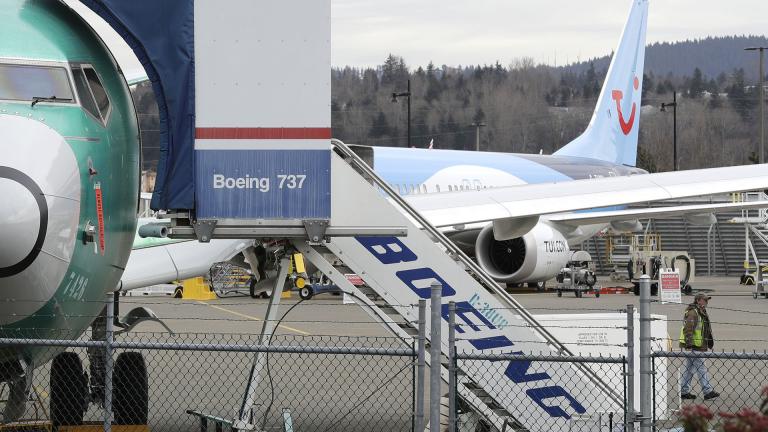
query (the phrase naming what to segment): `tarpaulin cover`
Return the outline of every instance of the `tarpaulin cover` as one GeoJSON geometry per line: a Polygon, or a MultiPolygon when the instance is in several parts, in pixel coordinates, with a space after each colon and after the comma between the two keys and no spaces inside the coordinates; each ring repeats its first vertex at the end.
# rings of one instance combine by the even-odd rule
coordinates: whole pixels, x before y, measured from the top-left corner
{"type": "Polygon", "coordinates": [[[142,64],[153,87],[158,104],[160,119],[160,154],[157,177],[151,205],[154,210],[177,209],[194,209],[194,129],[195,125],[194,34],[194,0],[80,0],[109,23],[124,39],[133,50],[142,64]]]}

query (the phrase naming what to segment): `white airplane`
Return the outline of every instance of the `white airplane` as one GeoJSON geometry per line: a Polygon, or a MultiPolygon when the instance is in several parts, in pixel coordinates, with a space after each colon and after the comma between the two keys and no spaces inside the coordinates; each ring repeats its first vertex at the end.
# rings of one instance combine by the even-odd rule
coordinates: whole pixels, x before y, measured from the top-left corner
{"type": "Polygon", "coordinates": [[[760,205],[720,204],[636,210],[625,209],[627,204],[762,188],[768,172],[765,165],[735,167],[656,174],[649,174],[636,166],[648,7],[648,0],[633,0],[629,17],[611,63],[591,121],[583,134],[551,155],[546,155],[354,146],[358,153],[365,156],[376,172],[434,225],[448,232],[453,241],[468,253],[496,280],[510,284],[539,283],[553,278],[569,260],[572,248],[611,225],[618,230],[625,231],[639,225],[638,219],[677,215],[694,216],[760,205]]]}

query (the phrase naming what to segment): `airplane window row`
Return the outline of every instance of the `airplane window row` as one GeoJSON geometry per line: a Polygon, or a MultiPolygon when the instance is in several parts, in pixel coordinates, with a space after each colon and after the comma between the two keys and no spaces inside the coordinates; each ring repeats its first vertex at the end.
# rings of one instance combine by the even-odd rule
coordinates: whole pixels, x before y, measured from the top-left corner
{"type": "MultiPolygon", "coordinates": [[[[390,184],[391,188],[396,191],[398,195],[426,194],[430,192],[426,184],[390,184]]],[[[475,180],[473,184],[469,182],[454,185],[452,184],[447,185],[447,192],[488,189],[490,186],[483,185],[479,180],[475,180]]],[[[435,184],[433,192],[438,193],[442,192],[439,184],[435,184]]]]}

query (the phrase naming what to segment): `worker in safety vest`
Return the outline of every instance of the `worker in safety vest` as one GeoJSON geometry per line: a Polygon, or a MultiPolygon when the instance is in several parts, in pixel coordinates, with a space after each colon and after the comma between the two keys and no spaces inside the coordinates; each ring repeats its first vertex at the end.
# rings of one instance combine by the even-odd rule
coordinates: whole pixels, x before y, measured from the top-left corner
{"type": "MultiPolygon", "coordinates": [[[[710,296],[700,293],[695,296],[694,301],[687,307],[679,338],[679,347],[694,352],[705,352],[714,347],[714,341],[710,321],[706,309],[710,296]]],[[[694,372],[698,375],[700,384],[704,393],[704,401],[718,397],[719,393],[715,392],[710,382],[709,377],[703,357],[686,357],[686,365],[682,376],[681,399],[696,399],[695,395],[691,393],[691,383],[694,372]]]]}

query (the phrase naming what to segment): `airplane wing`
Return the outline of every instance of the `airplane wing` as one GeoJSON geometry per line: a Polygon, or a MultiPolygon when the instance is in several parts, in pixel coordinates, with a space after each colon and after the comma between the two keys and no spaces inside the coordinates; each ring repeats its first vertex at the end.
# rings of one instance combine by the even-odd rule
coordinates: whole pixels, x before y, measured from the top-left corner
{"type": "Polygon", "coordinates": [[[661,173],[537,184],[458,192],[407,196],[407,201],[436,227],[445,227],[508,219],[519,218],[638,203],[762,189],[768,189],[768,164],[764,164],[661,173]]]}
{"type": "Polygon", "coordinates": [[[551,215],[546,219],[568,225],[575,226],[641,219],[675,216],[697,215],[730,211],[763,208],[768,207],[768,202],[754,201],[756,202],[717,203],[675,206],[656,208],[633,209],[610,211],[599,211],[584,213],[571,213],[551,215]]]}
{"type": "Polygon", "coordinates": [[[138,69],[133,69],[124,71],[124,76],[129,86],[141,83],[149,80],[149,79],[145,71],[142,69],[136,68],[138,69]]]}
{"type": "MultiPolygon", "coordinates": [[[[142,238],[136,233],[132,251],[121,279],[121,290],[125,291],[137,288],[204,275],[208,272],[212,264],[229,260],[236,255],[255,243],[251,240],[213,240],[209,243],[187,240],[177,240],[166,238],[142,238]]],[[[141,218],[138,224],[158,223],[159,219],[151,218],[141,218]]]]}

